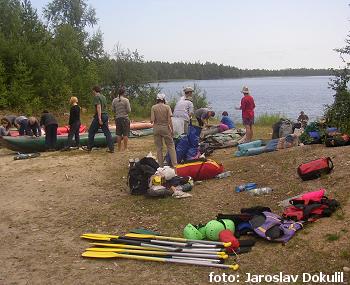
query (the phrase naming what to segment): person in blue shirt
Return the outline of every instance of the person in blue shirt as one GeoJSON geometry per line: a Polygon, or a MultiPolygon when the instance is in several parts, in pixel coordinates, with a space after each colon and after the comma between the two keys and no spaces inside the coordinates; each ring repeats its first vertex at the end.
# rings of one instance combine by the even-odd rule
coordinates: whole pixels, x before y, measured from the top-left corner
{"type": "Polygon", "coordinates": [[[235,128],[235,125],[232,119],[229,117],[227,112],[225,110],[222,114],[223,118],[222,116],[221,123],[227,125],[229,129],[231,129],[235,128]]]}

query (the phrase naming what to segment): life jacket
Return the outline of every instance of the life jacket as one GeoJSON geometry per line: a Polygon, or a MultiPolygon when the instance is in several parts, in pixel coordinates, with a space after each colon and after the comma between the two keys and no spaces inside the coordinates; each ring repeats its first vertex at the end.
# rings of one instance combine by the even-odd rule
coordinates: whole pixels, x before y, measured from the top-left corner
{"type": "Polygon", "coordinates": [[[334,199],[328,199],[325,195],[324,197],[325,191],[324,189],[318,189],[320,190],[307,193],[297,198],[290,200],[291,205],[284,210],[283,215],[284,218],[291,219],[295,221],[305,221],[312,222],[322,217],[328,217],[341,205],[338,201],[334,199]]]}
{"type": "Polygon", "coordinates": [[[264,212],[260,215],[257,215],[249,222],[251,225],[255,233],[259,236],[267,240],[272,241],[285,243],[289,241],[295,234],[299,230],[303,228],[302,222],[296,222],[292,220],[285,220],[280,216],[276,214],[269,212],[264,212]]]}

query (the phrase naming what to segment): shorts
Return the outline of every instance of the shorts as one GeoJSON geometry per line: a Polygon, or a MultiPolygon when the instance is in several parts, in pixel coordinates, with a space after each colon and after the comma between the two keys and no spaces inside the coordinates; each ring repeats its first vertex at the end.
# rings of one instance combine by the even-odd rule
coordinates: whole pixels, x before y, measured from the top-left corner
{"type": "Polygon", "coordinates": [[[130,128],[130,122],[128,118],[116,118],[115,122],[116,126],[116,135],[119,136],[129,136],[130,128]]]}
{"type": "Polygon", "coordinates": [[[242,118],[243,124],[244,125],[249,125],[250,126],[254,124],[254,117],[252,118],[242,118]]]}

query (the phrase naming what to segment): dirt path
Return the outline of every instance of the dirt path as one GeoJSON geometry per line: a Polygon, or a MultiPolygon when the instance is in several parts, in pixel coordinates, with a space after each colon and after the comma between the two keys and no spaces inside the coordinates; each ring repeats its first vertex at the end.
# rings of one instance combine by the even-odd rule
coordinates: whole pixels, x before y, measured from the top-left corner
{"type": "Polygon", "coordinates": [[[127,195],[126,182],[128,157],[141,157],[153,149],[152,138],[131,140],[129,153],[108,154],[102,149],[89,154],[81,151],[45,153],[37,159],[17,161],[6,151],[0,149],[0,179],[1,183],[0,222],[2,264],[0,268],[0,284],[192,284],[203,284],[207,282],[209,272],[223,273],[223,271],[195,267],[125,261],[114,261],[86,260],[79,256],[88,243],[79,238],[80,233],[93,232],[125,233],[133,228],[146,227],[171,235],[180,235],[184,226],[189,222],[196,224],[210,220],[219,212],[231,213],[238,212],[241,207],[260,205],[265,205],[280,213],[276,202],[304,191],[324,187],[334,196],[342,202],[343,212],[339,211],[331,218],[321,220],[305,229],[285,246],[260,241],[251,253],[240,256],[241,275],[247,272],[272,273],[283,271],[290,273],[325,271],[339,271],[350,264],[349,214],[350,172],[350,147],[327,149],[322,146],[310,146],[247,158],[232,158],[233,149],[216,151],[213,158],[224,163],[225,168],[233,171],[233,177],[222,180],[212,180],[195,187],[192,198],[184,200],[168,199],[151,199],[127,195]],[[334,172],[325,178],[302,183],[294,171],[299,163],[324,155],[331,155],[336,166],[334,172]],[[275,188],[273,195],[253,197],[244,193],[233,193],[233,186],[249,180],[275,188]],[[338,237],[331,242],[326,234],[333,234],[338,237]]]}

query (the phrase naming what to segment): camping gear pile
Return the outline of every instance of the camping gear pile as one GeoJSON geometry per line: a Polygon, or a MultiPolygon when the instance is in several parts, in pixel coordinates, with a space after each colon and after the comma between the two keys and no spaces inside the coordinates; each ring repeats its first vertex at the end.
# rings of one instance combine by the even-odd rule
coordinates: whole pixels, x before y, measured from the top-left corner
{"type": "Polygon", "coordinates": [[[167,166],[161,168],[155,159],[150,156],[148,156],[136,161],[131,159],[132,163],[129,165],[128,180],[128,185],[130,189],[130,194],[135,195],[146,195],[154,197],[161,197],[172,196],[175,198],[181,198],[190,197],[190,194],[185,192],[191,191],[194,184],[192,179],[190,176],[175,174],[175,170],[167,166]]]}
{"type": "Polygon", "coordinates": [[[228,259],[229,255],[226,249],[231,246],[231,242],[222,242],[180,238],[178,237],[171,237],[154,234],[147,234],[131,233],[120,236],[105,234],[86,233],[80,236],[81,238],[93,241],[90,247],[85,250],[82,254],[83,257],[90,258],[112,259],[116,258],[169,263],[178,263],[192,265],[204,266],[236,270],[239,268],[238,263],[230,264],[223,264],[228,259]]]}
{"type": "Polygon", "coordinates": [[[220,149],[225,148],[234,147],[238,145],[238,141],[244,136],[245,132],[245,130],[237,129],[231,129],[221,133],[212,135],[208,135],[204,138],[201,141],[199,146],[200,148],[200,152],[203,153],[211,152],[216,149],[220,149]]]}
{"type": "Polygon", "coordinates": [[[244,235],[256,236],[270,241],[286,243],[300,230],[308,223],[313,222],[322,217],[330,217],[331,215],[340,205],[338,201],[334,199],[330,199],[325,196],[325,189],[317,189],[317,190],[310,192],[291,198],[283,211],[282,215],[272,213],[270,208],[261,206],[258,206],[250,208],[243,208],[239,214],[218,214],[217,219],[229,219],[233,221],[236,229],[234,234],[238,238],[244,235]]]}

